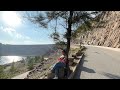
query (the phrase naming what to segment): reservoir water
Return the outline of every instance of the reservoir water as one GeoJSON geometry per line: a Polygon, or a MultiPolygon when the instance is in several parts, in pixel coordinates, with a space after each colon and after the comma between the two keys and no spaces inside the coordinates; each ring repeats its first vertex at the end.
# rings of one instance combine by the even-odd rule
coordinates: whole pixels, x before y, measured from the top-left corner
{"type": "Polygon", "coordinates": [[[27,58],[24,56],[1,56],[0,59],[0,65],[6,64],[19,61],[23,59],[23,58],[27,58]]]}

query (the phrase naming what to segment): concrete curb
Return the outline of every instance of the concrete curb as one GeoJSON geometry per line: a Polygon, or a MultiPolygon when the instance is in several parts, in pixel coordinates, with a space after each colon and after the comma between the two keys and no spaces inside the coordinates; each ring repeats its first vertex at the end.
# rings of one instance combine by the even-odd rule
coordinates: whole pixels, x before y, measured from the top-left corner
{"type": "MultiPolygon", "coordinates": [[[[76,64],[77,62],[76,66],[73,67],[73,71],[68,78],[69,79],[73,79],[73,77],[76,72],[76,70],[82,58],[83,58],[84,54],[81,54],[83,55],[76,57],[80,59],[75,61],[77,61],[76,64]]],[[[39,78],[42,79],[44,79],[44,77],[39,78]]],[[[75,59],[74,58],[74,60],[75,60],[75,59]]]]}
{"type": "Polygon", "coordinates": [[[79,55],[80,60],[77,61],[77,65],[73,68],[73,71],[68,78],[69,79],[73,79],[74,74],[75,76],[76,70],[80,62],[84,55],[83,53],[80,57],[79,55]]]}

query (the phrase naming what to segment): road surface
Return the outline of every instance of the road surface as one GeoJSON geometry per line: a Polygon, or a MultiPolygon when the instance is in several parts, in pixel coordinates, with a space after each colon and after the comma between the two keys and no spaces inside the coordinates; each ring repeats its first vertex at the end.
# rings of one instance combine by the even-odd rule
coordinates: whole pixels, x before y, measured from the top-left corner
{"type": "Polygon", "coordinates": [[[21,74],[12,78],[13,79],[23,79],[28,76],[26,75],[31,71],[28,71],[28,72],[21,74]]]}
{"type": "Polygon", "coordinates": [[[117,50],[119,51],[117,51],[113,49],[106,49],[103,47],[104,48],[92,46],[87,45],[89,46],[85,46],[87,47],[87,50],[85,52],[85,56],[81,61],[77,69],[77,73],[75,74],[74,79],[120,79],[120,49],[117,50]]]}

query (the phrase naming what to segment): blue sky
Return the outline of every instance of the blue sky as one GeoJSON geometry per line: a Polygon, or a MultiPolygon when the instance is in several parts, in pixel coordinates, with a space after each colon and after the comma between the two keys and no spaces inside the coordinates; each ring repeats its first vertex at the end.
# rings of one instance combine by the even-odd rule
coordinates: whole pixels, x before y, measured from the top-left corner
{"type": "MultiPolygon", "coordinates": [[[[55,42],[50,38],[49,34],[50,35],[54,30],[50,28],[47,29],[41,28],[36,25],[25,19],[22,19],[24,18],[20,16],[25,14],[22,14],[25,12],[11,11],[0,11],[0,43],[7,44],[51,44],[55,42]]],[[[60,25],[57,29],[60,34],[63,34],[65,31],[63,27],[61,26],[60,25]]]]}

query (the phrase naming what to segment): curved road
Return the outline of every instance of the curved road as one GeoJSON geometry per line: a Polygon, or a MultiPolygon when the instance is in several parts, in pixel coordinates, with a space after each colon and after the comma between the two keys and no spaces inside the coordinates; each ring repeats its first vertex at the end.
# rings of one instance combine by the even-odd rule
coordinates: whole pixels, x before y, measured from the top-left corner
{"type": "Polygon", "coordinates": [[[120,49],[109,48],[103,47],[99,47],[88,45],[86,45],[87,48],[85,52],[85,56],[81,61],[79,67],[78,65],[77,71],[75,75],[74,79],[120,79],[120,49]]]}

